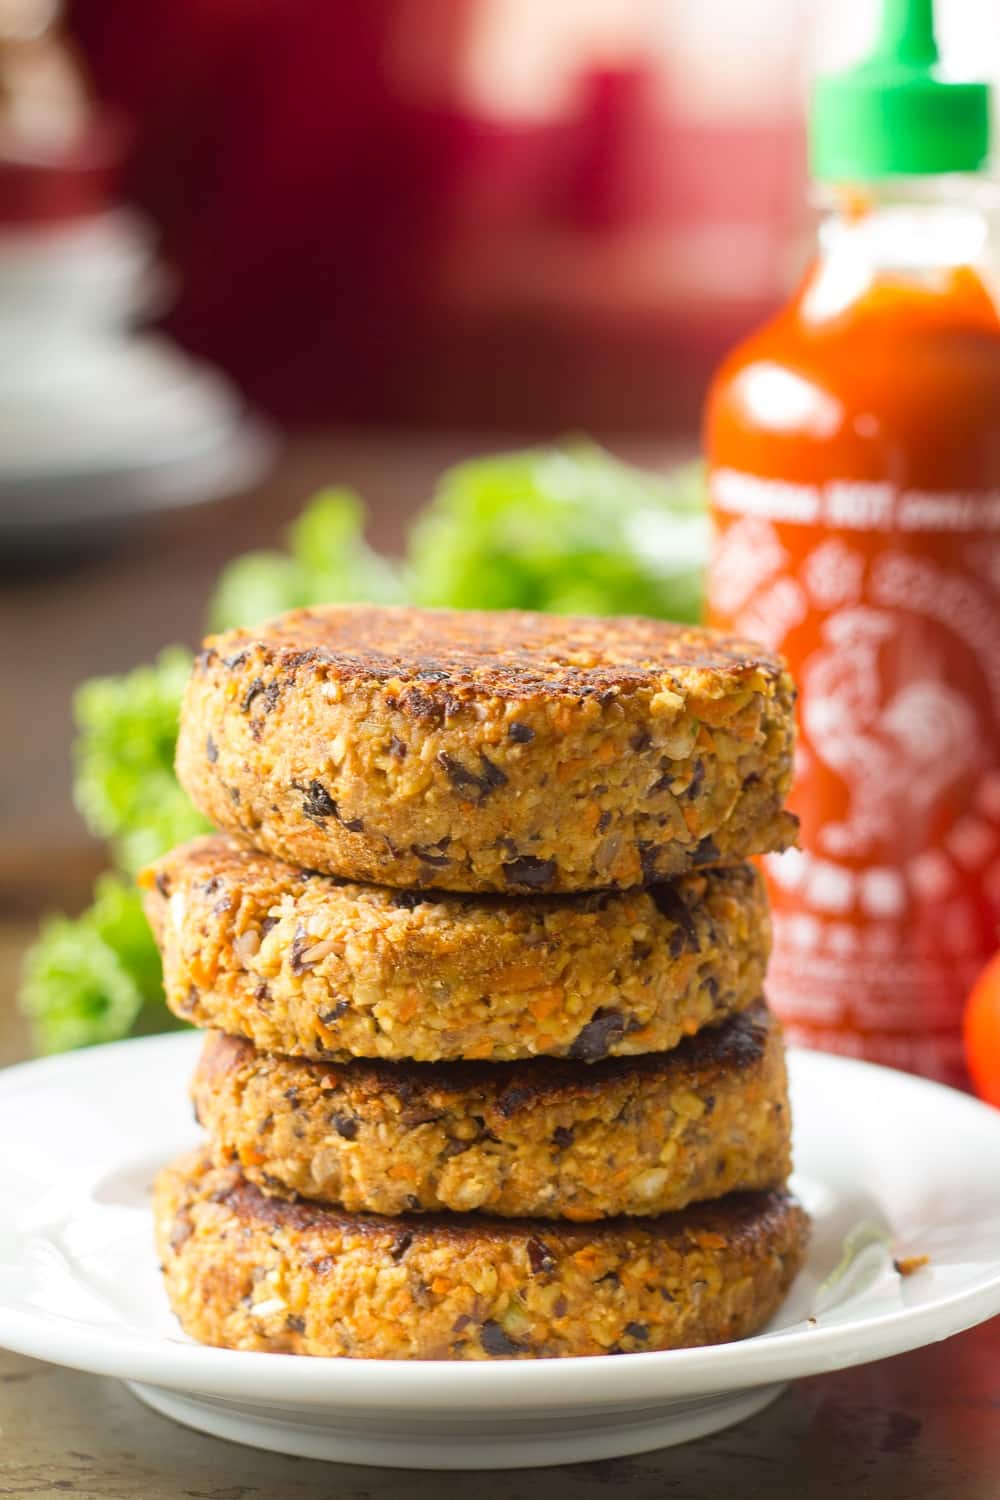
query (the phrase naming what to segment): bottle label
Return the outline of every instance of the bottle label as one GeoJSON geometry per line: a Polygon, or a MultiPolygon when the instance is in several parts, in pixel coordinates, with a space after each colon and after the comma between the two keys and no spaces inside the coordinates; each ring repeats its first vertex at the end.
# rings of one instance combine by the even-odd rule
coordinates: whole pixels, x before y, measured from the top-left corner
{"type": "Polygon", "coordinates": [[[1000,914],[1000,491],[932,492],[848,479],[798,485],[719,468],[710,476],[715,532],[709,603],[712,621],[784,653],[800,688],[799,735],[791,807],[801,816],[801,848],[765,859],[774,910],[775,949],[768,992],[792,1037],[961,1080],[959,1029],[963,1001],[974,978],[996,948],[1000,914]]]}

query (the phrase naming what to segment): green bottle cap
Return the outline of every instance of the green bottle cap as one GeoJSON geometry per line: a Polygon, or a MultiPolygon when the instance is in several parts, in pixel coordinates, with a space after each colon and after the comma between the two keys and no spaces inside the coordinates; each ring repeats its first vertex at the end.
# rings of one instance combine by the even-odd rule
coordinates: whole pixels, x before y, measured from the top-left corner
{"type": "Polygon", "coordinates": [[[933,0],[883,0],[881,32],[873,56],[846,71],[817,79],[813,91],[810,124],[810,164],[813,175],[822,180],[857,181],[904,175],[925,175],[977,171],[987,163],[990,145],[990,86],[983,82],[954,82],[941,77],[934,25],[933,0]]]}

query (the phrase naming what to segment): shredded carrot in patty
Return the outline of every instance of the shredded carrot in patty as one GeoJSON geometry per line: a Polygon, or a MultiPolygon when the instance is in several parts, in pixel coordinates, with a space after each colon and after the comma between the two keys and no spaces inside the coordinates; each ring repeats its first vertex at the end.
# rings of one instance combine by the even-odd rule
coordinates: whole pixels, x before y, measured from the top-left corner
{"type": "Polygon", "coordinates": [[[530,1010],[534,1018],[540,1022],[550,1015],[562,1002],[564,998],[564,990],[559,986],[554,986],[536,996],[530,1004],[530,1010]]]}

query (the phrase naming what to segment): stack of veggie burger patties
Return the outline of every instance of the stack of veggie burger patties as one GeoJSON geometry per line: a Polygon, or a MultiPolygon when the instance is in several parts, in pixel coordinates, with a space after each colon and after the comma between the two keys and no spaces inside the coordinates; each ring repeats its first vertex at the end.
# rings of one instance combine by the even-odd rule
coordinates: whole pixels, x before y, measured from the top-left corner
{"type": "Polygon", "coordinates": [[[386,1358],[473,1359],[633,1352],[723,1341],[751,1333],[773,1314],[803,1257],[808,1219],[787,1191],[790,1128],[782,1038],[761,997],[770,937],[765,895],[749,856],[788,845],[795,825],[782,806],[791,776],[794,689],[781,663],[744,642],[663,622],[336,606],[303,611],[210,640],[197,660],[183,709],[177,771],[197,806],[224,831],[174,851],[142,876],[173,1010],[209,1029],[192,1090],[208,1146],[162,1171],[154,1194],[158,1239],[170,1299],[184,1328],[198,1340],[233,1348],[386,1358]]]}

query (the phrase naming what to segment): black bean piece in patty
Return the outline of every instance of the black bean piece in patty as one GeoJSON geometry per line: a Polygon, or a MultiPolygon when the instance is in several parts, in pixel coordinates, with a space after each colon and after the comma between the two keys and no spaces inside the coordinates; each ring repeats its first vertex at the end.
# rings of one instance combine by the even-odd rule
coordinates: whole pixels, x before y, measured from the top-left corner
{"type": "Polygon", "coordinates": [[[498,1322],[489,1319],[483,1325],[480,1331],[480,1342],[485,1352],[492,1356],[499,1356],[512,1355],[521,1351],[521,1346],[509,1337],[498,1322]]]}
{"type": "Polygon", "coordinates": [[[532,856],[521,856],[516,859],[503,864],[504,876],[510,886],[522,886],[528,889],[543,889],[552,884],[556,874],[556,864],[554,860],[542,859],[532,856]]]}
{"type": "Polygon", "coordinates": [[[674,938],[680,938],[680,945],[675,953],[673,939],[671,943],[671,952],[676,958],[686,945],[688,951],[697,952],[699,948],[696,920],[687,903],[674,886],[666,883],[657,883],[649,888],[649,893],[659,913],[677,925],[674,938]]]}
{"type": "Polygon", "coordinates": [[[626,1021],[620,1012],[602,1007],[595,1014],[591,1021],[582,1029],[569,1050],[569,1056],[582,1061],[595,1062],[607,1057],[611,1046],[623,1035],[626,1021]]]}

